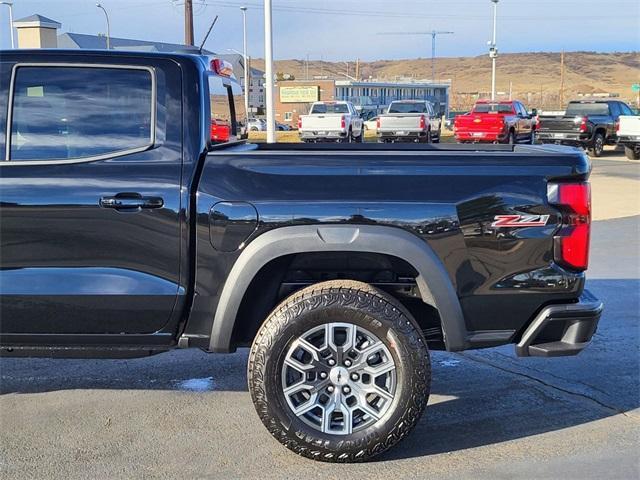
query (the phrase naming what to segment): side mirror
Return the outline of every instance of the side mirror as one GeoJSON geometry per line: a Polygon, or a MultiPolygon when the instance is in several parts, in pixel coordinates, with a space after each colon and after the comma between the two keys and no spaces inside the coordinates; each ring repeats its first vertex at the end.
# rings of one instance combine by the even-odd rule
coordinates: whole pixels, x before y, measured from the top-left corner
{"type": "Polygon", "coordinates": [[[530,113],[531,116],[534,117],[538,115],[537,109],[535,108],[533,108],[530,113]]]}

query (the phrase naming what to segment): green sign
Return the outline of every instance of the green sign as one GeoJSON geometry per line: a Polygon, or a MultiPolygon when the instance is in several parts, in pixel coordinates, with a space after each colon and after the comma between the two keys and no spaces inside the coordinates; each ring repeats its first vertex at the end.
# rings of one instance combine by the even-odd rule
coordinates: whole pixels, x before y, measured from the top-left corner
{"type": "Polygon", "coordinates": [[[284,86],[280,88],[280,99],[281,103],[308,103],[318,101],[319,97],[319,86],[304,86],[286,87],[284,86]]]}
{"type": "Polygon", "coordinates": [[[635,92],[640,92],[640,84],[636,83],[637,84],[632,84],[631,89],[635,92]]]}

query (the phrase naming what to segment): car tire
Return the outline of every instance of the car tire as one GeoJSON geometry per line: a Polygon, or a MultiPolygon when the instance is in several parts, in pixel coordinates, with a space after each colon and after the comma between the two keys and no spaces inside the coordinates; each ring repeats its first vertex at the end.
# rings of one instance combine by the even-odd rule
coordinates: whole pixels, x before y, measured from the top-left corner
{"type": "Polygon", "coordinates": [[[260,328],[251,347],[248,366],[248,381],[251,397],[260,418],[270,433],[287,448],[304,457],[327,462],[360,462],[368,460],[390,448],[406,436],[417,423],[425,408],[429,397],[431,370],[428,350],[420,329],[407,309],[392,296],[368,284],[355,281],[334,280],[313,285],[295,293],[283,301],[269,316],[260,328]]]}
{"type": "Polygon", "coordinates": [[[596,133],[593,141],[591,145],[588,149],[589,155],[593,157],[601,157],[603,153],[605,140],[603,135],[600,133],[596,133]]]}
{"type": "Polygon", "coordinates": [[[624,148],[626,158],[630,160],[636,160],[640,159],[640,150],[637,149],[633,147],[630,147],[625,145],[624,148]]]}
{"type": "Polygon", "coordinates": [[[516,141],[516,136],[514,131],[512,129],[509,133],[507,140],[507,143],[510,145],[515,145],[516,141]]]}
{"type": "Polygon", "coordinates": [[[437,135],[433,138],[432,142],[435,143],[440,143],[441,137],[441,130],[440,128],[437,132],[437,135]]]}
{"type": "Polygon", "coordinates": [[[360,133],[355,139],[356,143],[362,143],[364,142],[365,128],[361,128],[360,133]]]}
{"type": "Polygon", "coordinates": [[[252,127],[251,126],[250,131],[255,132],[259,131],[260,130],[256,127],[252,127]]]}

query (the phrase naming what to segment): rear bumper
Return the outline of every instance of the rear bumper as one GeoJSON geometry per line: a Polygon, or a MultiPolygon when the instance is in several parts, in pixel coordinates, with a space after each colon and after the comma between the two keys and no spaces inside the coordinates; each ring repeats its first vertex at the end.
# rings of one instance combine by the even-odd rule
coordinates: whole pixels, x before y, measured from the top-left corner
{"type": "Polygon", "coordinates": [[[591,143],[593,139],[589,133],[565,132],[544,132],[536,131],[536,139],[542,143],[551,143],[575,146],[580,146],[591,143]]]}
{"type": "Polygon", "coordinates": [[[301,140],[314,140],[316,141],[321,140],[336,141],[341,140],[347,138],[347,131],[340,130],[338,131],[303,131],[299,132],[301,140]]]}
{"type": "Polygon", "coordinates": [[[456,140],[462,142],[501,142],[507,139],[507,133],[503,131],[495,132],[488,131],[484,132],[474,132],[470,131],[466,132],[462,131],[456,131],[455,134],[456,140]]]}
{"type": "Polygon", "coordinates": [[[640,144],[640,135],[619,135],[618,138],[618,143],[622,144],[631,145],[635,145],[640,144]]]}
{"type": "Polygon", "coordinates": [[[377,132],[377,136],[379,140],[413,141],[417,140],[426,139],[427,135],[427,130],[409,131],[411,130],[403,131],[385,131],[378,129],[377,132]]]}
{"type": "Polygon", "coordinates": [[[589,344],[596,330],[603,308],[603,303],[585,289],[577,303],[567,304],[551,305],[543,309],[533,321],[524,333],[520,341],[515,347],[516,354],[523,357],[527,356],[550,357],[577,355],[589,344]]]}

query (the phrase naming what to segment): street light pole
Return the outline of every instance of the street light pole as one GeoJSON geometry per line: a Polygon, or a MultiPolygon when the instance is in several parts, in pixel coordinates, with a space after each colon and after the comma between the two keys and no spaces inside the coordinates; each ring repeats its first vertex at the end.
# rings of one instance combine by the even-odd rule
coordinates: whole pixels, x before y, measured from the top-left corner
{"type": "Polygon", "coordinates": [[[107,33],[106,42],[107,50],[111,49],[110,48],[110,26],[109,17],[107,12],[105,8],[99,3],[97,3],[96,6],[97,8],[102,9],[104,13],[106,18],[107,28],[107,33]]]}
{"type": "Polygon", "coordinates": [[[490,45],[489,54],[492,61],[492,69],[491,100],[495,100],[496,96],[496,61],[498,53],[496,46],[497,20],[497,5],[499,0],[491,0],[493,4],[493,34],[492,41],[488,44],[490,45]]]}
{"type": "Polygon", "coordinates": [[[265,41],[265,63],[266,85],[266,103],[267,137],[267,143],[275,143],[275,127],[274,94],[273,59],[272,17],[272,0],[264,0],[265,41]]]}
{"type": "Polygon", "coordinates": [[[13,13],[12,6],[13,8],[13,3],[9,1],[0,1],[0,4],[8,5],[9,9],[9,20],[10,28],[9,28],[11,40],[11,48],[13,49],[15,48],[13,30],[13,13]]]}
{"type": "Polygon", "coordinates": [[[243,15],[243,49],[244,71],[244,76],[245,110],[247,117],[249,114],[249,65],[247,51],[247,17],[246,19],[247,7],[245,6],[240,7],[243,15]]]}

